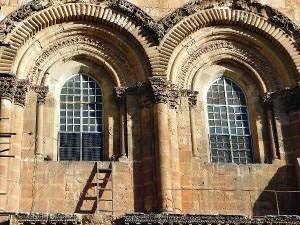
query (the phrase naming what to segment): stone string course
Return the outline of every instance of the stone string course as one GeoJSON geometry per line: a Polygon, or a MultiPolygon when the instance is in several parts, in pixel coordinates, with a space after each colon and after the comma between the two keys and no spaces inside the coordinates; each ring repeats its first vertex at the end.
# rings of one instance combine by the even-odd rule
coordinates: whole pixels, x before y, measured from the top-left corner
{"type": "Polygon", "coordinates": [[[265,225],[278,224],[285,225],[300,224],[300,216],[269,216],[258,218],[249,218],[244,216],[232,215],[193,215],[189,214],[185,215],[179,214],[128,214],[130,215],[125,215],[123,219],[122,219],[124,223],[129,225],[138,224],[189,224],[205,225],[209,224],[226,225],[232,224],[233,225],[246,225],[250,224],[255,225],[263,224],[265,225]]]}

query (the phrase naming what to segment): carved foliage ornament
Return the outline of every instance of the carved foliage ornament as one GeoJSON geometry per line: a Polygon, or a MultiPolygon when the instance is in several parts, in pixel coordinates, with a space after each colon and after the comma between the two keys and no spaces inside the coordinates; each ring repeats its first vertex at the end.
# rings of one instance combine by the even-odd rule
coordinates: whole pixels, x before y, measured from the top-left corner
{"type": "Polygon", "coordinates": [[[194,215],[172,214],[126,214],[122,219],[124,224],[174,224],[172,223],[181,224],[196,224],[200,225],[213,224],[225,224],[244,225],[248,224],[255,225],[265,224],[266,225],[271,225],[278,224],[285,225],[300,224],[300,216],[268,216],[256,218],[249,218],[245,216],[233,215],[194,215]]]}
{"type": "MultiPolygon", "coordinates": [[[[29,87],[29,82],[28,80],[20,79],[15,78],[17,77],[7,76],[1,76],[0,79],[0,97],[2,98],[6,98],[12,101],[16,104],[21,106],[25,106],[26,96],[26,94],[30,86],[29,87]]],[[[36,91],[38,95],[36,100],[40,103],[44,103],[45,101],[46,96],[48,92],[48,87],[44,86],[32,86],[31,88],[36,91]]]]}
{"type": "Polygon", "coordinates": [[[28,90],[29,83],[28,80],[17,80],[16,83],[16,87],[14,97],[14,101],[17,105],[18,104],[22,106],[25,106],[26,94],[28,90]]]}
{"type": "Polygon", "coordinates": [[[37,102],[40,104],[44,104],[46,99],[47,94],[49,90],[50,89],[46,86],[33,86],[33,90],[37,93],[37,102]]]}
{"type": "Polygon", "coordinates": [[[197,102],[197,98],[198,92],[190,90],[183,89],[179,89],[177,85],[174,84],[162,77],[150,77],[148,82],[138,82],[136,85],[128,87],[119,87],[115,88],[115,94],[117,99],[119,103],[122,103],[126,97],[126,95],[140,95],[142,102],[147,102],[148,96],[150,96],[152,102],[156,104],[159,103],[169,104],[170,108],[177,108],[179,104],[179,97],[187,97],[189,101],[190,106],[195,106],[197,102]]]}
{"type": "Polygon", "coordinates": [[[288,112],[295,111],[299,111],[300,109],[300,84],[299,82],[296,86],[292,87],[288,87],[281,90],[279,90],[272,92],[268,92],[262,97],[262,101],[265,106],[268,107],[273,107],[274,101],[277,100],[281,101],[284,106],[284,107],[288,112]]]}
{"type": "MultiPolygon", "coordinates": [[[[191,15],[200,10],[222,7],[228,7],[234,10],[241,10],[260,15],[276,26],[279,27],[291,35],[297,40],[300,41],[300,29],[298,25],[294,23],[287,17],[283,15],[283,14],[267,5],[264,5],[254,0],[195,0],[174,11],[174,12],[157,22],[155,21],[147,14],[142,10],[133,4],[125,0],[106,0],[105,2],[109,7],[126,15],[134,20],[149,36],[153,40],[158,43],[171,28],[185,17],[191,15]]],[[[17,23],[31,15],[35,12],[46,8],[57,2],[89,2],[93,4],[103,1],[95,0],[73,0],[71,1],[67,0],[55,1],[41,0],[34,0],[22,6],[3,20],[0,24],[2,32],[6,34],[11,32],[15,27],[17,23]]]]}
{"type": "Polygon", "coordinates": [[[16,79],[13,77],[0,77],[0,97],[3,98],[7,98],[11,100],[13,100],[16,86],[16,79]]]}

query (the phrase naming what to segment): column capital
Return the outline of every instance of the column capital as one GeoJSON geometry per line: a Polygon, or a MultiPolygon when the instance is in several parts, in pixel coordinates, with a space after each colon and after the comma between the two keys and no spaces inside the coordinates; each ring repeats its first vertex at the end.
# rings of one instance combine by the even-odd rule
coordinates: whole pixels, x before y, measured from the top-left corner
{"type": "Polygon", "coordinates": [[[38,104],[45,104],[45,100],[47,96],[49,90],[48,86],[34,86],[32,87],[33,89],[37,94],[37,100],[38,104]]]}
{"type": "Polygon", "coordinates": [[[152,93],[152,97],[153,103],[163,103],[167,105],[169,96],[168,93],[169,82],[165,79],[167,78],[159,77],[150,77],[149,80],[152,93]]]}
{"type": "Polygon", "coordinates": [[[119,104],[123,104],[125,103],[126,95],[126,89],[128,88],[124,87],[116,87],[114,88],[115,92],[116,99],[119,104]]]}
{"type": "Polygon", "coordinates": [[[16,86],[16,78],[11,76],[2,76],[4,77],[0,77],[0,97],[2,98],[6,98],[12,100],[13,100],[16,86]]]}
{"type": "Polygon", "coordinates": [[[16,86],[14,96],[14,102],[19,105],[23,107],[25,106],[26,94],[28,90],[29,85],[29,81],[24,79],[25,80],[17,80],[16,82],[16,86]]]}

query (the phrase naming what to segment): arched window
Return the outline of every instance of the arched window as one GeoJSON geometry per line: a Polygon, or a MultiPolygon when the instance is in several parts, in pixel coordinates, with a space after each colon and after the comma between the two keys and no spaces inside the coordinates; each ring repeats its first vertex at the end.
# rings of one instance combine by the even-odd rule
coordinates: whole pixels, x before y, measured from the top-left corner
{"type": "Polygon", "coordinates": [[[248,109],[245,96],[241,88],[228,78],[222,77],[215,81],[209,89],[207,95],[207,96],[209,127],[209,134],[211,157],[212,162],[229,163],[245,164],[253,162],[252,146],[252,142],[250,126],[248,118],[248,109]]]}
{"type": "Polygon", "coordinates": [[[98,161],[103,159],[103,121],[102,123],[103,110],[102,93],[101,89],[95,80],[86,75],[81,74],[77,74],[66,82],[62,88],[60,96],[60,120],[59,143],[59,160],[71,160],[98,161]]]}

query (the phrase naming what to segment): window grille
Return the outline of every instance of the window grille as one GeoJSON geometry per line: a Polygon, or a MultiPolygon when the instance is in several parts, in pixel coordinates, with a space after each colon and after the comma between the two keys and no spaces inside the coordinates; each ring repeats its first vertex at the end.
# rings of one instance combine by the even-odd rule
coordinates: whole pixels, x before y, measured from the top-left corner
{"type": "Polygon", "coordinates": [[[83,74],[77,74],[66,82],[62,88],[60,96],[60,120],[59,143],[59,160],[73,160],[78,161],[82,160],[87,161],[98,161],[103,159],[103,112],[103,107],[102,92],[100,87],[95,80],[88,76],[83,74]]]}
{"type": "Polygon", "coordinates": [[[234,82],[227,78],[222,77],[215,81],[209,89],[207,95],[208,114],[209,126],[209,137],[212,162],[245,164],[253,162],[252,145],[251,131],[248,116],[248,109],[245,96],[241,88],[237,86],[234,82]]]}

